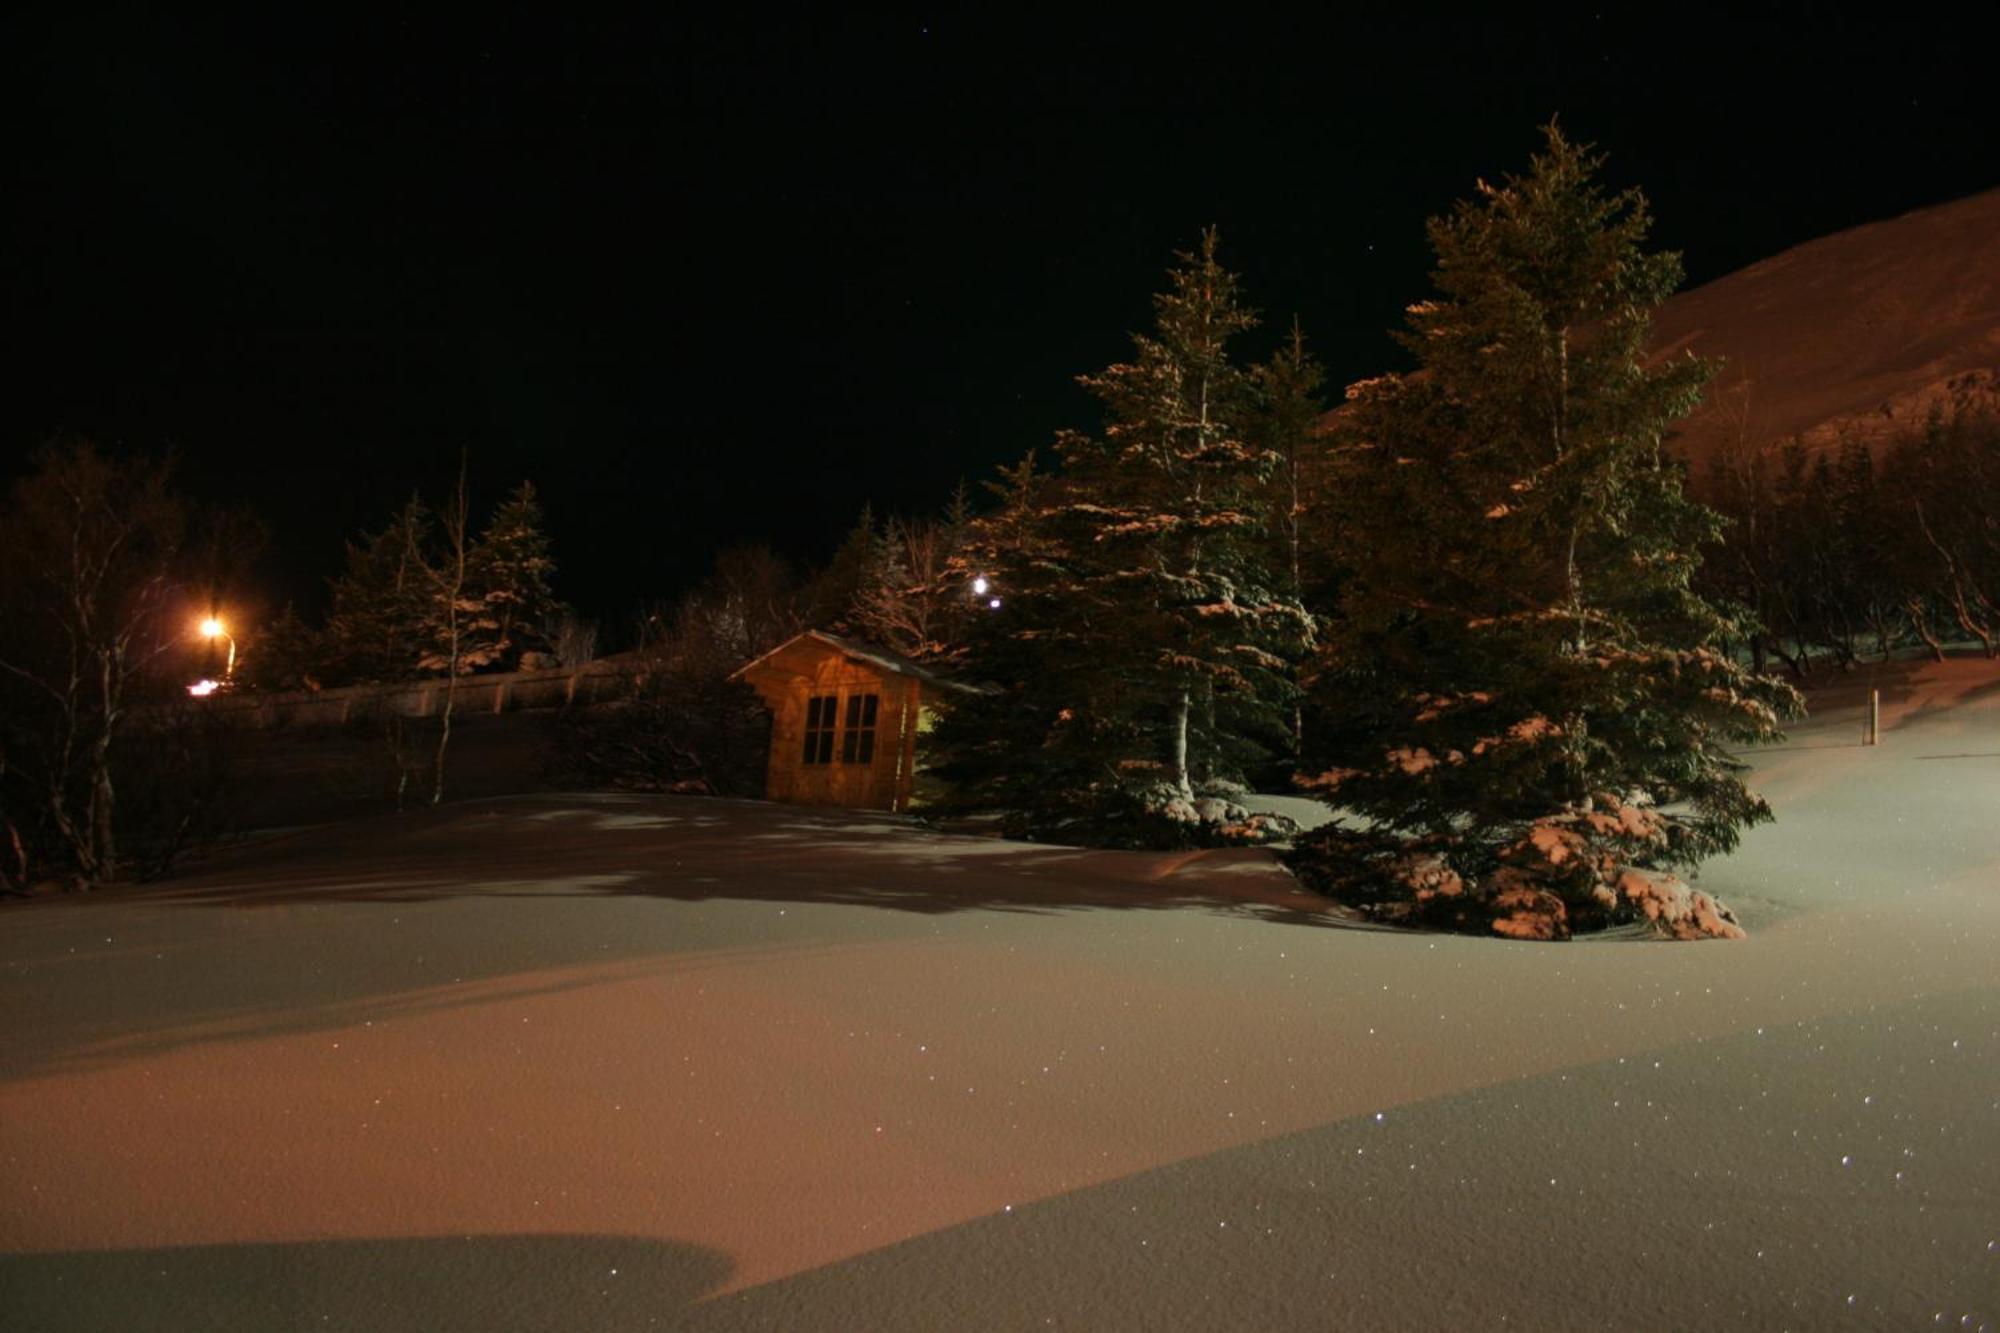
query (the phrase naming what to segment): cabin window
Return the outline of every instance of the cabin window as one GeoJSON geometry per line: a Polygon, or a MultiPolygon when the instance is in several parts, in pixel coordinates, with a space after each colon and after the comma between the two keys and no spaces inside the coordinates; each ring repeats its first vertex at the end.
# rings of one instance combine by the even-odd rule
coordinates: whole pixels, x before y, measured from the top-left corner
{"type": "Polygon", "coordinates": [[[832,762],[834,735],[837,718],[837,697],[832,695],[809,697],[803,751],[803,761],[805,765],[826,764],[832,762]]]}
{"type": "Polygon", "coordinates": [[[842,743],[842,763],[847,764],[868,765],[872,762],[878,713],[879,695],[871,694],[848,696],[844,733],[842,743]]]}

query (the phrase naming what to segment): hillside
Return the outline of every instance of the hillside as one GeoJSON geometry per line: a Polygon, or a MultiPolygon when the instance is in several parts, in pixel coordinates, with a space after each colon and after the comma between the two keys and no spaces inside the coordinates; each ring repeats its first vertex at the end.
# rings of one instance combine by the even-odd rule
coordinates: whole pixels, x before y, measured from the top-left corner
{"type": "Polygon", "coordinates": [[[1932,403],[1961,388],[1990,395],[2000,389],[2000,189],[1811,241],[1677,296],[1664,305],[1655,319],[1655,347],[1664,354],[1688,349],[1726,361],[1704,407],[1679,432],[1679,449],[1698,465],[1734,439],[1767,446],[1797,437],[1810,446],[1828,445],[1845,434],[1876,442],[1923,418],[1932,403]]]}

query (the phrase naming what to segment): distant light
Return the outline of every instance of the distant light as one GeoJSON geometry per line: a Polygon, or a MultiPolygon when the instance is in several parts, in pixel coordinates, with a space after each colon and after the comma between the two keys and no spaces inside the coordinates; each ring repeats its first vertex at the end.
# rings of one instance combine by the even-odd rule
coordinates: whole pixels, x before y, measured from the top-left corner
{"type": "Polygon", "coordinates": [[[206,697],[214,693],[219,687],[219,683],[211,679],[204,679],[191,684],[187,688],[189,694],[196,697],[206,697]]]}
{"type": "Polygon", "coordinates": [[[983,595],[988,592],[990,585],[987,579],[983,576],[976,576],[972,583],[972,591],[977,595],[983,595]]]}
{"type": "Polygon", "coordinates": [[[212,616],[203,620],[199,627],[199,631],[204,637],[212,639],[224,636],[227,632],[223,623],[217,618],[212,616]]]}
{"type": "Polygon", "coordinates": [[[988,604],[990,609],[999,609],[1003,603],[1000,597],[992,597],[988,604]]]}

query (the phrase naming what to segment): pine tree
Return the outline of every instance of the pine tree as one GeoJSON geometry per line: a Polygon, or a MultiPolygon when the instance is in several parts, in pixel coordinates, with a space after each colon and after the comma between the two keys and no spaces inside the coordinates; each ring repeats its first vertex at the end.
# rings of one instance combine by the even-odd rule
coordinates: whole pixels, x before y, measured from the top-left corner
{"type": "Polygon", "coordinates": [[[803,594],[808,626],[841,634],[854,632],[854,608],[864,589],[880,578],[889,557],[887,540],[875,517],[872,504],[866,503],[827,565],[809,580],[803,594]]]}
{"type": "MultiPolygon", "coordinates": [[[[1339,549],[1327,522],[1328,506],[1309,504],[1317,477],[1323,471],[1320,423],[1325,413],[1323,369],[1307,351],[1302,329],[1295,318],[1287,340],[1272,357],[1252,370],[1258,401],[1254,442],[1273,459],[1264,505],[1269,517],[1269,560],[1281,593],[1302,608],[1330,604],[1339,573],[1325,558],[1309,559],[1309,546],[1330,553],[1339,549]]],[[[1295,756],[1303,751],[1305,727],[1303,699],[1295,694],[1291,708],[1291,752],[1295,756]]],[[[1308,627],[1317,632],[1317,619],[1308,627]]]]}
{"type": "Polygon", "coordinates": [[[1229,355],[1229,340],[1255,324],[1210,230],[1170,275],[1170,289],[1155,298],[1155,329],[1134,339],[1134,357],[1080,380],[1105,406],[1104,434],[1064,433],[1056,440],[1063,473],[1051,479],[1027,464],[1002,477],[1000,514],[976,524],[971,550],[1003,606],[974,623],[964,667],[969,677],[998,687],[983,702],[957,706],[937,745],[966,799],[1006,810],[1017,829],[1099,841],[1180,841],[1210,820],[1197,799],[1222,789],[1290,745],[1293,664],[1310,638],[1310,619],[1273,565],[1268,516],[1276,451],[1259,443],[1259,399],[1250,377],[1229,355]]]}
{"type": "MultiPolygon", "coordinates": [[[[953,573],[969,606],[958,677],[979,692],[952,696],[923,744],[926,765],[944,789],[937,806],[946,815],[998,812],[1007,835],[1099,843],[1169,840],[1175,831],[1149,812],[1133,785],[1132,756],[1146,753],[1153,738],[1128,707],[1127,651],[1109,631],[1116,617],[1102,590],[1080,576],[1080,552],[1059,520],[1069,505],[1067,482],[1039,468],[1033,452],[986,485],[996,507],[972,521],[953,573]]],[[[1143,760],[1141,773],[1157,766],[1143,760]]]]}
{"type": "Polygon", "coordinates": [[[484,639],[473,647],[474,665],[514,666],[526,652],[547,652],[550,647],[547,628],[555,624],[564,609],[548,583],[555,567],[539,501],[532,484],[525,481],[494,511],[468,556],[468,594],[482,605],[482,620],[492,622],[484,639]]]}
{"type": "Polygon", "coordinates": [[[1695,407],[1711,367],[1688,356],[1649,365],[1645,344],[1651,312],[1679,283],[1678,256],[1642,251],[1651,216],[1638,191],[1609,195],[1594,180],[1603,159],[1551,127],[1530,168],[1430,223],[1438,296],[1412,306],[1402,341],[1421,368],[1350,389],[1352,453],[1341,506],[1351,532],[1351,573],[1316,685],[1323,714],[1341,721],[1314,786],[1367,827],[1337,822],[1317,838],[1301,865],[1331,888],[1385,910],[1528,937],[1562,937],[1578,926],[1646,916],[1675,934],[1739,934],[1728,912],[1664,872],[1734,848],[1742,828],[1771,818],[1767,804],[1746,789],[1727,746],[1770,740],[1797,697],[1785,686],[1742,670],[1721,648],[1744,629],[1693,590],[1691,576],[1722,522],[1683,494],[1681,470],[1661,453],[1665,430],[1695,407]]]}
{"type": "Polygon", "coordinates": [[[431,540],[432,517],[426,506],[414,495],[384,529],[347,543],[345,571],[331,582],[331,603],[318,666],[321,679],[328,685],[409,679],[418,674],[429,610],[429,593],[419,554],[431,540]]]}
{"type": "Polygon", "coordinates": [[[1296,319],[1286,340],[1275,355],[1252,370],[1259,403],[1254,443],[1272,457],[1268,508],[1274,566],[1281,575],[1283,591],[1294,600],[1305,601],[1308,500],[1320,421],[1324,414],[1324,370],[1306,349],[1303,332],[1296,319]]]}
{"type": "Polygon", "coordinates": [[[1309,618],[1268,561],[1267,487],[1278,456],[1256,443],[1257,402],[1250,376],[1230,359],[1228,342],[1257,323],[1240,298],[1238,279],[1217,261],[1218,237],[1212,228],[1170,274],[1170,290],[1155,297],[1155,331],[1134,337],[1135,357],[1080,380],[1104,405],[1107,425],[1101,438],[1068,431],[1057,439],[1071,496],[1057,522],[1074,529],[1080,575],[1105,602],[1109,625],[1130,663],[1124,706],[1157,718],[1158,745],[1150,748],[1167,786],[1181,800],[1191,800],[1197,783],[1238,777],[1264,754],[1282,748],[1289,730],[1292,663],[1311,632],[1309,618]]]}
{"type": "Polygon", "coordinates": [[[252,690],[275,692],[315,688],[320,684],[317,673],[323,654],[320,636],[303,622],[292,603],[287,602],[277,614],[271,617],[244,643],[237,673],[242,684],[252,690]]]}

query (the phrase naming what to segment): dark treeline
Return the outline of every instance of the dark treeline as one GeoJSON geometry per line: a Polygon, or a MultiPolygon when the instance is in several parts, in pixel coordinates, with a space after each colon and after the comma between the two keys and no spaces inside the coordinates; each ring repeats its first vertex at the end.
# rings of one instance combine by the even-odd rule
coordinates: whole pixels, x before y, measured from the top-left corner
{"type": "Polygon", "coordinates": [[[1714,458],[1701,479],[1706,498],[1732,522],[1723,542],[1704,568],[1704,581],[1718,593],[1751,608],[1758,626],[1747,645],[1759,668],[1776,657],[1797,680],[1918,645],[1940,659],[1947,640],[1975,640],[1989,658],[2000,648],[2000,412],[1975,383],[1965,383],[1934,407],[1926,423],[1876,444],[1850,440],[1811,452],[1799,441],[1773,449],[1738,447],[1714,458]]]}

